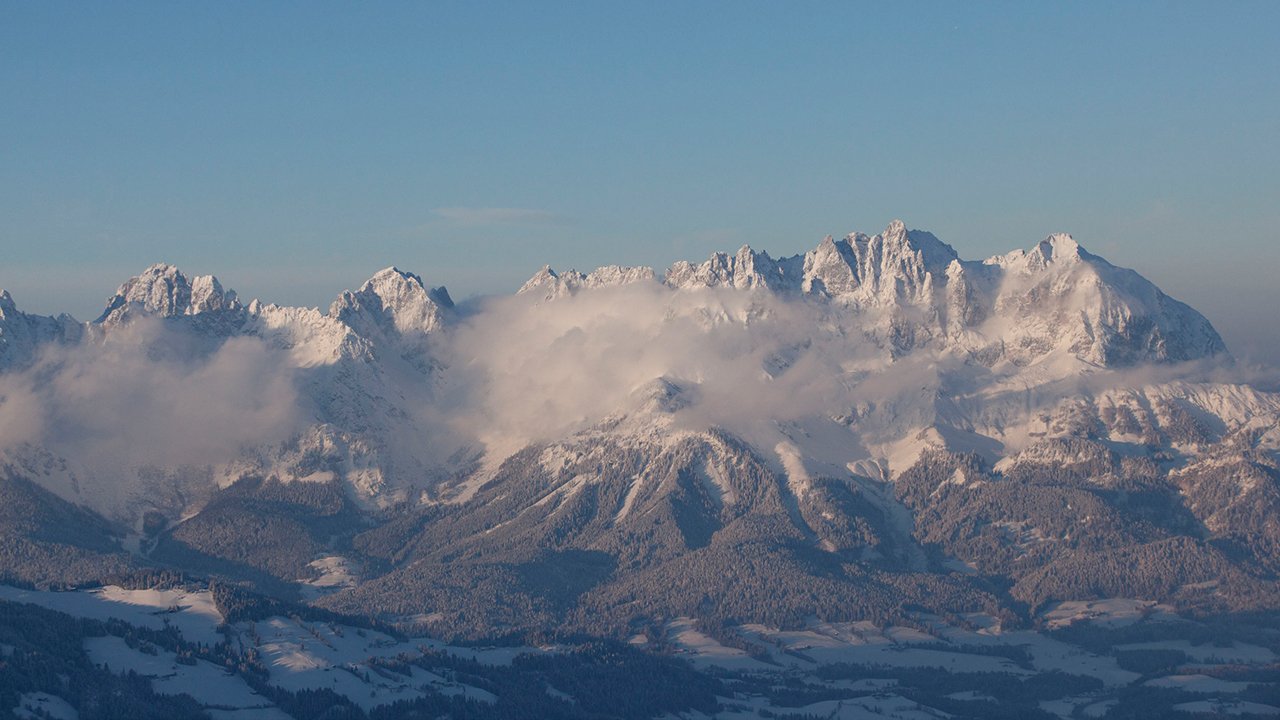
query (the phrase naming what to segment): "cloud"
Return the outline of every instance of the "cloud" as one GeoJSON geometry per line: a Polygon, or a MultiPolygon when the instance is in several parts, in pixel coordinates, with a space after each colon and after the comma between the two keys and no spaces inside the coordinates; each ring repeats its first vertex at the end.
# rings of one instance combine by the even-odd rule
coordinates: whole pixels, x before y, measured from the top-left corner
{"type": "MultiPolygon", "coordinates": [[[[301,417],[292,369],[281,351],[256,338],[236,337],[215,343],[150,319],[141,319],[105,335],[72,347],[49,345],[39,361],[27,371],[0,376],[0,450],[20,451],[23,443],[36,443],[71,462],[78,475],[74,499],[111,514],[129,500],[153,491],[143,483],[144,475],[184,468],[204,468],[234,460],[248,449],[281,442],[297,430],[301,417]]],[[[202,472],[197,486],[177,490],[195,495],[212,490],[209,472],[202,472]]]]}
{"type": "MultiPolygon", "coordinates": [[[[858,366],[885,366],[885,351],[867,338],[849,318],[841,320],[832,306],[733,290],[672,291],[654,282],[599,289],[543,303],[528,295],[491,299],[438,348],[460,394],[454,398],[454,417],[491,448],[561,437],[643,402],[635,393],[660,377],[688,390],[692,401],[676,417],[687,427],[724,427],[751,437],[767,437],[779,423],[811,416],[845,415],[858,398],[858,366]]],[[[888,382],[888,376],[909,371],[904,363],[877,380],[879,389],[901,386],[908,393],[919,393],[918,368],[911,367],[909,381],[888,382]]]]}
{"type": "Polygon", "coordinates": [[[1222,365],[1220,360],[1075,374],[1056,381],[1052,369],[1044,376],[1008,365],[991,368],[972,362],[962,353],[922,351],[892,359],[883,341],[901,317],[869,307],[856,312],[843,305],[733,289],[672,290],[656,282],[594,289],[545,302],[537,294],[489,299],[435,346],[454,396],[439,406],[452,421],[457,437],[471,437],[500,455],[530,442],[553,441],[645,404],[644,390],[660,377],[688,391],[671,418],[676,427],[688,429],[724,428],[768,452],[795,426],[802,432],[826,433],[847,452],[857,445],[882,448],[911,438],[916,430],[939,423],[977,432],[1018,425],[1032,412],[1055,408],[1063,397],[1184,380],[1220,382],[1262,381],[1267,373],[1222,365]]]}
{"type": "Polygon", "coordinates": [[[518,225],[558,225],[565,224],[566,218],[550,211],[537,209],[492,207],[443,207],[430,211],[436,216],[455,224],[465,226],[518,225]]]}

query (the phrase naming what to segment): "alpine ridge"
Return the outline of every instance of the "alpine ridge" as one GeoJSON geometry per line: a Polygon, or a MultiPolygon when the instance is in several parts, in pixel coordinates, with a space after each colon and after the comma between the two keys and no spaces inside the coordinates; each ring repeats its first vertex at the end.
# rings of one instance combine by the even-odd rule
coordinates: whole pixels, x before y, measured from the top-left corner
{"type": "MultiPolygon", "coordinates": [[[[745,245],[734,255],[717,253],[700,265],[679,261],[666,272],[661,282],[675,289],[727,287],[739,289],[764,288],[781,293],[825,297],[854,313],[877,314],[881,338],[897,354],[910,353],[917,345],[943,347],[1026,364],[1059,348],[1087,363],[1107,367],[1152,362],[1179,362],[1227,353],[1222,340],[1203,315],[1167,296],[1135,272],[1115,267],[1082,249],[1068,234],[1053,234],[1028,251],[1016,251],[979,262],[961,260],[953,249],[928,232],[909,230],[897,219],[877,236],[853,233],[837,241],[828,235],[812,252],[776,260],[745,245]]],[[[650,268],[619,268],[613,265],[585,275],[572,271],[562,279],[548,267],[524,285],[522,292],[545,288],[549,298],[585,288],[655,279],[650,268]]]]}

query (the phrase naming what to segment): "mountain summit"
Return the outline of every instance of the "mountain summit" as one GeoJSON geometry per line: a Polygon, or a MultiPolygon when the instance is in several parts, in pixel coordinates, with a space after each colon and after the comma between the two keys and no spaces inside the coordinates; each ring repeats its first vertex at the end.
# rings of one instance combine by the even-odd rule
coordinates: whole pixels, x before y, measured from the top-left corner
{"type": "Polygon", "coordinates": [[[134,313],[170,317],[239,309],[240,304],[234,291],[224,291],[217,278],[211,275],[189,278],[173,265],[157,263],[150,266],[139,275],[123,283],[108,301],[106,308],[96,322],[100,324],[117,324],[134,313]]]}

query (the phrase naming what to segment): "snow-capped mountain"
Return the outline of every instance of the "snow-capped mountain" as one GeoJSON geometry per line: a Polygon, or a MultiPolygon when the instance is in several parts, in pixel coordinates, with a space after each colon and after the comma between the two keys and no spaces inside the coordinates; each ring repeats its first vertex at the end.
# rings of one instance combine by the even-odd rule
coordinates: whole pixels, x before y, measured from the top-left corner
{"type": "MultiPolygon", "coordinates": [[[[1190,360],[1226,353],[1225,345],[1207,320],[1191,308],[1170,298],[1135,272],[1116,267],[1083,249],[1068,234],[1051,235],[1028,251],[1019,250],[979,262],[961,260],[953,248],[924,231],[908,231],[902,221],[895,221],[877,236],[853,233],[837,241],[828,236],[812,251],[779,260],[745,246],[733,255],[717,253],[700,265],[679,261],[667,271],[661,282],[677,289],[726,287],[738,289],[766,288],[775,292],[825,297],[854,313],[868,315],[869,329],[898,356],[920,347],[957,349],[989,362],[1000,359],[1027,364],[1058,350],[1100,367],[1190,360]]],[[[654,279],[651,269],[606,267],[585,275],[571,271],[560,277],[547,267],[522,287],[522,293],[537,290],[553,297],[595,287],[654,279]]]]}
{"type": "MultiPolygon", "coordinates": [[[[417,453],[422,434],[412,421],[413,408],[429,402],[432,358],[426,353],[426,337],[442,328],[454,305],[444,288],[427,288],[418,276],[391,267],[379,272],[355,292],[342,292],[326,314],[311,308],[283,307],[254,300],[245,305],[213,276],[189,277],[172,265],[156,264],[121,285],[96,321],[82,324],[65,315],[57,319],[21,314],[6,293],[0,311],[0,359],[11,374],[10,380],[43,397],[46,407],[61,407],[74,416],[72,392],[62,392],[56,380],[106,373],[106,368],[140,376],[159,370],[178,374],[195,394],[223,392],[225,383],[250,383],[251,377],[206,377],[222,358],[248,343],[292,389],[287,400],[303,415],[284,411],[292,426],[265,433],[287,441],[257,444],[249,431],[222,450],[220,460],[194,473],[187,462],[164,468],[135,453],[122,467],[112,452],[101,458],[79,451],[80,436],[60,437],[53,426],[44,444],[26,434],[16,443],[5,437],[6,459],[33,476],[46,477],[46,485],[66,498],[136,522],[147,509],[180,515],[191,502],[200,503],[215,488],[247,473],[273,474],[286,479],[330,479],[338,475],[372,505],[403,498],[404,485],[424,482],[440,472],[417,453]],[[395,488],[388,487],[387,475],[414,479],[395,488]],[[158,490],[156,481],[179,489],[158,490]],[[59,458],[50,466],[45,457],[59,458]]],[[[120,423],[166,425],[167,407],[155,417],[118,417],[120,423]]],[[[77,380],[75,393],[94,395],[102,387],[84,387],[77,380]]],[[[209,418],[211,426],[238,422],[235,417],[209,418]]],[[[261,372],[257,367],[233,370],[235,375],[261,372]]],[[[188,432],[200,433],[200,421],[188,432]]]]}
{"type": "MultiPolygon", "coordinates": [[[[1201,610],[1270,607],[1279,537],[1272,510],[1280,490],[1280,395],[1250,381],[1206,319],[1130,270],[1114,267],[1063,234],[985,261],[967,261],[935,237],[896,222],[879,234],[826,238],[809,252],[780,259],[748,248],[667,269],[604,267],[588,273],[542,269],[515,294],[458,304],[414,274],[388,267],[323,310],[243,301],[217,281],[158,264],[122,284],[94,323],[25,315],[0,293],[0,447],[5,475],[50,518],[93,510],[133,550],[112,555],[112,567],[152,562],[239,579],[271,592],[289,592],[324,567],[357,568],[321,602],[345,611],[421,615],[457,633],[483,636],[503,627],[561,626],[626,637],[645,617],[788,623],[800,618],[897,617],[903,592],[935,611],[1010,612],[1139,586],[1145,598],[1201,610]],[[709,596],[739,598],[709,607],[709,596]]],[[[41,548],[58,536],[21,526],[22,540],[41,548]]],[[[106,553],[111,541],[97,536],[77,553],[106,553]]]]}
{"type": "MultiPolygon", "coordinates": [[[[661,275],[648,268],[605,267],[588,273],[543,269],[520,288],[518,298],[533,298],[546,309],[519,307],[510,317],[478,307],[459,314],[445,288],[429,288],[418,275],[387,267],[354,291],[342,292],[327,311],[242,301],[212,276],[189,277],[171,265],[156,264],[121,285],[94,323],[24,315],[7,294],[0,296],[0,360],[8,371],[46,372],[62,360],[55,354],[38,365],[39,347],[108,345],[134,321],[160,322],[164,328],[145,342],[183,345],[185,363],[208,362],[231,337],[261,341],[297,388],[300,420],[281,446],[232,447],[213,474],[224,484],[249,471],[288,479],[341,477],[372,506],[403,499],[410,490],[445,498],[461,467],[441,459],[443,436],[456,434],[458,422],[442,422],[434,407],[451,414],[473,412],[476,376],[503,376],[519,386],[529,369],[506,365],[501,359],[462,357],[451,337],[497,316],[496,322],[535,325],[554,315],[556,302],[575,309],[619,301],[608,290],[641,286],[645,302],[657,302],[656,323],[693,319],[709,336],[685,335],[677,341],[697,345],[724,326],[763,328],[743,340],[765,375],[775,379],[794,365],[826,355],[822,369],[853,390],[839,404],[814,409],[814,414],[858,419],[854,437],[881,448],[883,455],[844,459],[889,464],[890,446],[937,425],[1004,442],[1011,423],[984,392],[1015,386],[1035,387],[1109,369],[1225,357],[1226,347],[1206,319],[1139,276],[1089,253],[1066,235],[1053,235],[1031,248],[979,262],[965,261],[937,238],[896,221],[879,234],[826,238],[810,252],[778,260],[744,246],[734,255],[718,253],[699,265],[680,261],[661,275]],[[935,373],[923,383],[936,398],[866,397],[869,379],[925,361],[956,368],[935,373]],[[786,338],[769,337],[771,323],[790,325],[786,338]],[[813,332],[793,326],[796,321],[816,323],[813,332]]],[[[637,387],[667,376],[700,398],[750,387],[719,388],[705,376],[719,372],[714,358],[686,367],[677,350],[649,370],[616,378],[637,387]]],[[[451,437],[448,456],[473,457],[489,445],[489,468],[519,444],[499,448],[476,423],[467,423],[475,438],[451,437]]],[[[625,408],[595,406],[564,428],[589,426],[625,408]]],[[[598,349],[553,358],[556,364],[603,362],[598,349]]],[[[543,404],[563,405],[559,387],[530,385],[529,393],[547,392],[543,404]]],[[[765,409],[761,420],[807,424],[794,410],[771,419],[765,409]]],[[[71,449],[71,461],[87,475],[95,461],[71,449]]],[[[793,434],[775,428],[764,450],[793,434]]],[[[525,427],[514,439],[550,439],[525,427]]],[[[507,353],[498,341],[482,351],[500,356],[507,353]]],[[[725,425],[714,413],[703,424],[725,425]]],[[[641,309],[629,320],[648,323],[641,309]]],[[[479,408],[502,415],[504,407],[479,408]]]]}
{"type": "Polygon", "coordinates": [[[107,325],[119,324],[138,314],[167,318],[241,310],[241,306],[234,291],[224,291],[217,278],[210,275],[189,279],[173,265],[156,264],[149,267],[141,274],[123,283],[108,301],[106,308],[95,323],[107,325]]]}

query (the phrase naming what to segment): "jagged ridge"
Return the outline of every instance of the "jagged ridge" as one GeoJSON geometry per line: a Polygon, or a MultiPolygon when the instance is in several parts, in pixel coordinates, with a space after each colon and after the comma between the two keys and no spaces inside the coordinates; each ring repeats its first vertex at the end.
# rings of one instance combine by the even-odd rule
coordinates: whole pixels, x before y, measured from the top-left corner
{"type": "MultiPolygon", "coordinates": [[[[876,236],[854,233],[838,240],[828,236],[813,251],[776,260],[745,245],[735,254],[715,253],[705,263],[676,262],[659,281],[672,289],[729,288],[756,289],[828,299],[867,316],[868,325],[897,356],[922,347],[959,350],[989,363],[1002,359],[1024,366],[1057,350],[1101,368],[1152,362],[1179,362],[1226,354],[1226,346],[1212,325],[1197,311],[1169,297],[1136,272],[1116,267],[1085,250],[1067,234],[1051,235],[1028,251],[1017,251],[978,262],[961,260],[954,249],[926,231],[910,230],[898,219],[876,236]]],[[[519,290],[552,299],[595,288],[658,280],[652,269],[610,266],[585,274],[574,271],[558,274],[548,266],[519,290]]]]}

